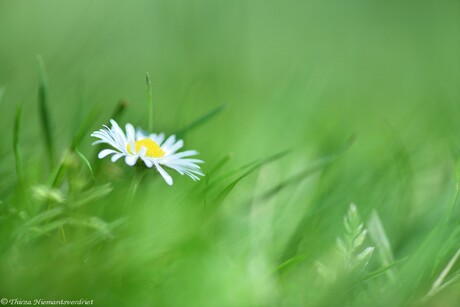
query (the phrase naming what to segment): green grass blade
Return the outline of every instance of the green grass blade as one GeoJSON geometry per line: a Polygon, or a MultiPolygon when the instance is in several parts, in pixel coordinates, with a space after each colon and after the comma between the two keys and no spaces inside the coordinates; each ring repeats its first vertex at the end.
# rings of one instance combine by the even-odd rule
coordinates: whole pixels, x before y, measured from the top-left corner
{"type": "Polygon", "coordinates": [[[428,294],[428,296],[433,296],[440,291],[441,286],[442,287],[444,280],[447,276],[453,267],[454,265],[460,257],[460,248],[459,248],[443,270],[442,270],[440,274],[433,284],[428,294]]]}
{"type": "Polygon", "coordinates": [[[88,115],[74,136],[71,147],[70,148],[71,150],[75,150],[80,144],[83,138],[87,135],[89,130],[90,130],[91,126],[94,122],[97,117],[99,110],[93,109],[88,115]]]}
{"type": "Polygon", "coordinates": [[[84,163],[86,165],[90,172],[93,179],[95,178],[94,172],[88,159],[76,148],[75,147],[75,151],[76,153],[84,163]]]}
{"type": "Polygon", "coordinates": [[[117,104],[113,111],[112,110],[111,118],[115,120],[115,121],[119,121],[126,110],[126,109],[128,105],[128,101],[124,99],[120,99],[117,104]]]}
{"type": "Polygon", "coordinates": [[[1,104],[2,103],[5,92],[5,89],[6,88],[2,87],[0,89],[0,106],[1,104]]]}
{"type": "Polygon", "coordinates": [[[279,159],[286,155],[289,151],[284,151],[276,154],[264,159],[261,161],[257,163],[250,168],[244,173],[225,187],[218,195],[215,199],[214,204],[215,202],[215,207],[218,207],[226,198],[239,182],[251,174],[262,166],[268,163],[270,163],[279,159]]]}
{"type": "Polygon", "coordinates": [[[331,164],[336,159],[336,156],[324,158],[318,161],[311,166],[296,174],[284,181],[262,194],[256,197],[249,202],[257,202],[264,201],[272,197],[279,192],[285,188],[291,185],[299,183],[308,176],[313,174],[321,170],[325,167],[331,164]]]}
{"type": "Polygon", "coordinates": [[[244,165],[217,178],[208,185],[203,191],[203,193],[205,193],[214,187],[220,182],[246,169],[250,168],[250,172],[251,172],[264,165],[279,159],[283,157],[288,154],[291,150],[284,150],[286,151],[279,152],[266,158],[253,161],[244,165]]]}
{"type": "MultiPolygon", "coordinates": [[[[303,239],[304,235],[304,229],[309,225],[312,214],[308,211],[303,217],[290,237],[287,242],[287,244],[283,251],[279,262],[283,263],[289,259],[294,258],[297,252],[298,246],[303,239]]],[[[325,167],[330,165],[343,155],[354,143],[355,137],[353,134],[336,152],[322,158],[313,167],[314,170],[317,166],[321,169],[325,167]]],[[[307,170],[304,171],[307,172],[307,170]]]]}
{"type": "Polygon", "coordinates": [[[55,172],[53,178],[51,185],[52,188],[54,188],[58,187],[60,181],[65,172],[66,166],[64,162],[60,162],[59,166],[55,172]]]}
{"type": "Polygon", "coordinates": [[[438,291],[433,295],[435,295],[441,291],[460,281],[460,271],[457,271],[455,274],[440,286],[438,287],[438,291]]]}
{"type": "Polygon", "coordinates": [[[102,198],[106,196],[113,191],[113,187],[109,184],[105,184],[105,185],[98,186],[91,189],[78,195],[78,199],[74,200],[69,203],[69,207],[74,208],[80,207],[89,203],[95,200],[101,199],[102,198]]]}
{"type": "Polygon", "coordinates": [[[13,133],[13,148],[16,166],[17,179],[20,186],[21,184],[22,186],[24,178],[23,175],[23,170],[21,154],[19,143],[20,141],[20,135],[22,120],[22,106],[18,104],[16,111],[14,126],[13,133]]]}
{"type": "Polygon", "coordinates": [[[227,104],[223,104],[205,114],[191,123],[185,127],[179,130],[174,133],[179,138],[183,138],[185,134],[198,127],[202,125],[210,120],[226,109],[228,106],[227,104]]]}
{"type": "Polygon", "coordinates": [[[55,155],[54,140],[53,142],[51,119],[49,109],[49,100],[48,85],[47,76],[43,60],[41,56],[37,56],[38,65],[39,71],[39,109],[40,119],[42,126],[45,141],[46,149],[47,150],[50,168],[52,167],[55,155]]]}
{"type": "Polygon", "coordinates": [[[390,264],[386,266],[380,268],[374,271],[369,273],[362,278],[357,281],[352,287],[355,287],[365,282],[378,277],[392,269],[396,266],[397,266],[405,262],[410,258],[406,257],[393,262],[390,264]]]}
{"type": "Polygon", "coordinates": [[[206,179],[206,184],[208,184],[211,177],[222,169],[223,167],[233,156],[232,154],[228,154],[222,158],[207,174],[206,179]]]}
{"type": "Polygon", "coordinates": [[[55,230],[62,229],[63,226],[68,223],[73,219],[69,217],[67,217],[49,223],[44,225],[40,227],[35,227],[30,229],[31,233],[31,238],[34,239],[38,238],[49,233],[50,232],[55,230]]]}
{"type": "MultiPolygon", "coordinates": [[[[374,210],[371,215],[369,220],[367,224],[367,228],[369,232],[370,236],[377,246],[377,250],[380,256],[383,265],[386,266],[390,265],[394,260],[393,252],[392,251],[390,242],[384,229],[378,213],[374,210]]],[[[388,270],[387,273],[388,276],[391,281],[395,281],[395,275],[392,270],[388,270]]]]}
{"type": "MultiPolygon", "coordinates": [[[[82,159],[85,164],[89,169],[94,178],[94,173],[92,168],[88,160],[81,153],[77,152],[77,148],[80,144],[84,136],[86,136],[98,113],[95,109],[89,113],[85,120],[78,131],[76,133],[74,137],[71,145],[67,153],[71,153],[75,152],[82,159]]],[[[61,178],[65,172],[66,168],[65,159],[63,159],[60,163],[53,177],[54,178],[51,185],[53,187],[57,187],[59,184],[61,178]]]]}
{"type": "Polygon", "coordinates": [[[68,224],[77,227],[81,227],[88,228],[94,230],[106,238],[111,238],[114,236],[113,235],[110,228],[108,223],[107,223],[101,219],[95,216],[91,216],[89,217],[75,217],[68,220],[68,224]]]}
{"type": "Polygon", "coordinates": [[[147,101],[146,99],[147,105],[147,109],[148,123],[147,127],[149,132],[153,131],[153,97],[152,93],[151,82],[148,72],[146,72],[147,95],[147,101]]]}

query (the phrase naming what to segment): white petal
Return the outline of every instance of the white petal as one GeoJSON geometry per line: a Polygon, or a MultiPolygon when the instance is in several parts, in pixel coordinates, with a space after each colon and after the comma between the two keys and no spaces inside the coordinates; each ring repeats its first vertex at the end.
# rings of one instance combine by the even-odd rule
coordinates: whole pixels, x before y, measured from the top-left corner
{"type": "Polygon", "coordinates": [[[198,152],[194,150],[190,150],[186,151],[174,154],[168,157],[173,158],[180,158],[196,155],[198,154],[198,152]]]}
{"type": "Polygon", "coordinates": [[[92,133],[91,136],[99,138],[101,141],[110,145],[115,148],[119,149],[119,147],[118,145],[113,139],[106,131],[101,130],[92,133]]]}
{"type": "Polygon", "coordinates": [[[168,149],[170,150],[168,150],[170,154],[172,154],[176,152],[178,150],[184,146],[184,144],[183,140],[180,140],[178,141],[173,145],[168,149]]]}
{"type": "Polygon", "coordinates": [[[154,164],[151,160],[144,158],[142,159],[148,168],[151,168],[154,164]]]}
{"type": "Polygon", "coordinates": [[[169,149],[174,143],[176,139],[175,135],[171,135],[164,143],[164,144],[161,145],[161,147],[164,151],[168,151],[169,149]]]}
{"type": "Polygon", "coordinates": [[[126,134],[128,142],[132,142],[135,141],[135,131],[134,127],[130,124],[129,123],[125,125],[126,129],[126,134]]]}
{"type": "Polygon", "coordinates": [[[139,128],[136,132],[136,140],[145,139],[147,136],[145,132],[140,129],[139,128]]]}
{"type": "Polygon", "coordinates": [[[155,165],[157,169],[168,185],[172,185],[173,183],[172,177],[157,163],[155,163],[155,165]]]}
{"type": "Polygon", "coordinates": [[[161,144],[164,140],[165,139],[165,135],[164,133],[161,133],[157,134],[150,134],[149,137],[150,138],[156,142],[157,144],[161,146],[161,144]]]}
{"type": "Polygon", "coordinates": [[[118,149],[119,148],[125,152],[126,152],[126,148],[127,140],[122,130],[120,129],[116,130],[111,130],[111,135],[114,140],[118,145],[118,149]]]}
{"type": "Polygon", "coordinates": [[[114,162],[115,162],[122,157],[126,155],[123,153],[117,153],[115,154],[111,157],[111,161],[114,162]]]}
{"type": "Polygon", "coordinates": [[[143,145],[138,153],[139,156],[141,157],[145,157],[145,156],[147,152],[147,147],[144,146],[143,145]]]}
{"type": "Polygon", "coordinates": [[[175,167],[184,169],[195,170],[199,170],[201,169],[200,166],[192,163],[189,163],[177,161],[170,161],[172,162],[162,163],[162,164],[167,166],[170,167],[175,167]]]}
{"type": "Polygon", "coordinates": [[[127,155],[125,158],[125,160],[126,164],[130,166],[134,166],[136,163],[138,159],[138,156],[136,155],[127,155]]]}
{"type": "Polygon", "coordinates": [[[112,119],[111,118],[110,122],[112,125],[112,131],[116,133],[119,137],[121,140],[122,145],[126,146],[127,140],[127,139],[123,131],[117,123],[112,119]]]}
{"type": "Polygon", "coordinates": [[[117,153],[117,151],[110,149],[105,149],[100,152],[99,151],[98,158],[101,159],[102,159],[111,154],[117,153]]]}

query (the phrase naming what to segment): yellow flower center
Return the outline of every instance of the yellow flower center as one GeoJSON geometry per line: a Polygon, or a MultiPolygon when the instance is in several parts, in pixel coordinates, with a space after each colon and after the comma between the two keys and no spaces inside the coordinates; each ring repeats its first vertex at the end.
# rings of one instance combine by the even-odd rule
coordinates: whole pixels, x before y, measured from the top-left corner
{"type": "MultiPolygon", "coordinates": [[[[136,141],[135,140],[134,146],[135,144],[135,151],[138,152],[140,151],[142,147],[146,147],[147,149],[146,156],[149,157],[159,158],[165,155],[165,153],[158,144],[151,139],[150,138],[147,138],[136,141]]],[[[130,144],[128,143],[126,147],[127,151],[131,154],[133,154],[130,144]]]]}

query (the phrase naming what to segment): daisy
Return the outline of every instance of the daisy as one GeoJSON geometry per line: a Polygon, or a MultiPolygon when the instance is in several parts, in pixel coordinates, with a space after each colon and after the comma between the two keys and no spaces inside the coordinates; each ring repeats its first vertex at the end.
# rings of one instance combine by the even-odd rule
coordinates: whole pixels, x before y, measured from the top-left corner
{"type": "Polygon", "coordinates": [[[165,133],[153,134],[148,135],[140,129],[136,130],[130,123],[126,124],[126,134],[112,118],[110,122],[112,126],[111,128],[105,125],[103,129],[94,132],[90,135],[99,139],[93,143],[93,145],[103,143],[110,145],[114,149],[103,149],[98,155],[99,160],[111,155],[111,161],[114,162],[123,157],[127,165],[133,166],[140,160],[149,168],[155,167],[164,179],[168,185],[172,185],[173,181],[172,177],[168,174],[162,166],[165,166],[176,171],[182,175],[187,175],[194,180],[199,180],[199,176],[204,176],[198,164],[203,162],[202,160],[187,158],[198,154],[196,150],[190,150],[177,153],[178,150],[184,146],[183,140],[177,140],[174,134],[165,139],[165,133]]]}

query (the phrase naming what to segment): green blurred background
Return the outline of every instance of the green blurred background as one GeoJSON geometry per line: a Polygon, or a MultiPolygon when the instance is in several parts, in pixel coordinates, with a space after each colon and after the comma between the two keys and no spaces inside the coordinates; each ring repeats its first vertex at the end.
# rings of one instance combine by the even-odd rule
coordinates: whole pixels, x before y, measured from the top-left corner
{"type": "MultiPolygon", "coordinates": [[[[364,220],[374,208],[379,212],[397,260],[416,253],[423,239],[447,213],[454,189],[454,164],[460,143],[460,1],[241,1],[4,1],[0,1],[0,86],[5,90],[0,105],[0,126],[4,134],[0,146],[0,199],[2,203],[2,242],[0,296],[30,298],[88,298],[103,306],[247,306],[370,305],[403,306],[427,289],[439,267],[430,267],[432,258],[413,260],[399,286],[382,286],[378,281],[358,295],[340,284],[318,292],[312,263],[328,252],[342,230],[342,217],[351,202],[356,202],[364,220]],[[203,196],[191,197],[198,184],[177,175],[171,189],[151,173],[130,205],[121,201],[135,173],[120,161],[116,166],[106,165],[106,174],[97,178],[97,184],[112,183],[115,191],[79,212],[110,222],[129,216],[123,227],[114,229],[110,239],[99,238],[90,231],[69,226],[69,242],[63,243],[55,232],[28,242],[15,242],[14,230],[40,209],[25,209],[26,217],[20,215],[22,202],[38,206],[34,200],[23,200],[17,191],[12,141],[12,130],[16,104],[24,107],[21,143],[24,170],[30,187],[47,183],[50,178],[38,111],[38,79],[37,55],[42,55],[48,76],[50,113],[55,141],[60,157],[85,117],[95,107],[99,113],[91,128],[96,129],[106,123],[120,98],[128,102],[122,121],[146,128],[146,99],[145,72],[149,72],[153,85],[155,130],[174,133],[221,104],[229,106],[224,111],[185,136],[186,148],[199,150],[207,174],[228,154],[232,157],[222,170],[225,174],[247,163],[290,149],[289,154],[245,176],[209,217],[203,196]],[[253,197],[293,177],[319,159],[339,151],[354,136],[354,143],[337,161],[311,176],[295,179],[269,198],[254,202],[253,197]],[[276,267],[300,256],[300,260],[279,274],[276,267]],[[434,275],[420,277],[418,264],[434,275]],[[377,289],[386,289],[384,297],[377,289]]],[[[427,304],[450,306],[460,300],[457,285],[427,304]]],[[[79,149],[86,157],[95,155],[88,133],[79,149]]],[[[458,237],[448,247],[443,259],[458,245],[458,237]]],[[[81,168],[77,176],[87,176],[81,168]]],[[[433,252],[440,246],[426,247],[433,252]]]]}

